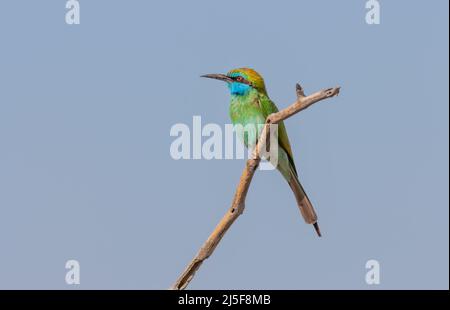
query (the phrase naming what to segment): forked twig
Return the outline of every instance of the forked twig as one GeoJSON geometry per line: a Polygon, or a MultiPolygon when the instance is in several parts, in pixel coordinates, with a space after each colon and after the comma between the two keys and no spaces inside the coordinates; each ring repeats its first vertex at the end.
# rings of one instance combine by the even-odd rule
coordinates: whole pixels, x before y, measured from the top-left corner
{"type": "Polygon", "coordinates": [[[297,100],[290,106],[276,113],[271,114],[267,117],[266,122],[257,144],[250,159],[247,160],[246,165],[243,171],[230,208],[217,225],[214,230],[202,246],[197,254],[187,266],[183,272],[172,286],[171,289],[176,290],[180,290],[185,289],[194,276],[196,272],[204,261],[211,256],[217,246],[227,231],[238,217],[243,213],[245,206],[245,199],[254,174],[261,160],[260,155],[262,149],[265,145],[270,129],[270,124],[276,124],[307,108],[318,101],[333,97],[339,94],[340,87],[336,87],[322,90],[311,95],[305,96],[303,89],[298,83],[296,86],[297,100]]]}

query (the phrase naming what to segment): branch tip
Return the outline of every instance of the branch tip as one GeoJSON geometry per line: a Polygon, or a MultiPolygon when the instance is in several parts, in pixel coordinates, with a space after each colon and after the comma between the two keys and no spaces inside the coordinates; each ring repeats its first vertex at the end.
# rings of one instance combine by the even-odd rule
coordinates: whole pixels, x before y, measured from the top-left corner
{"type": "Polygon", "coordinates": [[[326,89],[325,92],[329,98],[330,97],[331,97],[339,95],[340,91],[340,87],[338,85],[337,87],[326,89]]]}
{"type": "Polygon", "coordinates": [[[298,83],[296,85],[296,93],[298,98],[306,97],[305,96],[305,95],[303,87],[298,83]]]}

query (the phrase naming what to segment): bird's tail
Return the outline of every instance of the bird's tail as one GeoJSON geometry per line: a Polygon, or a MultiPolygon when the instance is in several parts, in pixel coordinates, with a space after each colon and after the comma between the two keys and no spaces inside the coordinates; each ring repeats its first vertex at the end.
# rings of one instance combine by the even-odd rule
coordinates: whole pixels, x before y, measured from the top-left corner
{"type": "Polygon", "coordinates": [[[321,236],[320,229],[317,222],[317,216],[311,202],[298,179],[297,175],[291,172],[291,177],[289,182],[288,182],[296,198],[297,204],[304,219],[306,223],[313,225],[319,237],[321,236]]]}

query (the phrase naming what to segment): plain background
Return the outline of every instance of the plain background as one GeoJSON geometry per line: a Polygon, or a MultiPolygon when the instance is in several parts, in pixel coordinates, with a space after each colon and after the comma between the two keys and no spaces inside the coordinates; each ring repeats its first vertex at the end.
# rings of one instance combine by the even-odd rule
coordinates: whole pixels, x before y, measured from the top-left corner
{"type": "Polygon", "coordinates": [[[193,115],[201,115],[204,123],[228,124],[228,92],[223,84],[198,78],[203,73],[223,73],[234,67],[251,66],[264,75],[270,96],[282,108],[295,100],[295,82],[301,82],[307,93],[337,85],[343,87],[340,97],[322,102],[286,122],[301,179],[318,212],[324,237],[318,240],[311,227],[303,223],[289,188],[277,171],[258,171],[251,186],[244,215],[237,220],[211,258],[204,264],[190,285],[190,289],[449,289],[449,236],[448,1],[381,1],[381,25],[365,24],[365,0],[339,1],[131,1],[81,0],[81,25],[70,26],[65,23],[65,1],[2,0],[0,8],[0,288],[67,289],[165,289],[171,285],[228,208],[244,164],[243,160],[173,160],[169,154],[171,126],[177,123],[191,124],[193,115]],[[81,286],[70,286],[65,283],[65,261],[75,259],[81,263],[81,286]],[[367,286],[365,263],[372,258],[381,263],[381,285],[367,286]]]}

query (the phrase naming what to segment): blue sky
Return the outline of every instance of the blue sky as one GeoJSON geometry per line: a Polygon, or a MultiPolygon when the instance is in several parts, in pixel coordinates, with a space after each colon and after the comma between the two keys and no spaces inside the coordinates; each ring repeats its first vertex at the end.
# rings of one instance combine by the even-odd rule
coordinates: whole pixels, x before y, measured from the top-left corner
{"type": "Polygon", "coordinates": [[[0,3],[0,210],[0,245],[0,288],[76,288],[65,283],[65,261],[76,258],[81,264],[81,288],[164,289],[171,285],[228,208],[244,164],[243,160],[173,160],[170,155],[170,128],[177,123],[191,123],[193,115],[200,115],[204,123],[228,124],[228,90],[222,85],[199,78],[200,74],[225,72],[236,67],[251,66],[264,75],[270,97],[282,108],[295,100],[295,83],[301,82],[307,93],[339,84],[343,89],[339,97],[319,103],[286,122],[300,178],[318,212],[324,237],[318,240],[310,226],[303,224],[288,185],[276,171],[257,171],[250,190],[245,211],[191,283],[192,289],[375,289],[448,288],[448,205],[449,138],[448,133],[448,1],[382,1],[380,26],[365,23],[365,1],[225,1],[81,1],[81,25],[65,24],[65,1],[6,1],[0,3]],[[381,285],[367,286],[365,263],[372,258],[381,263],[381,285]]]}

